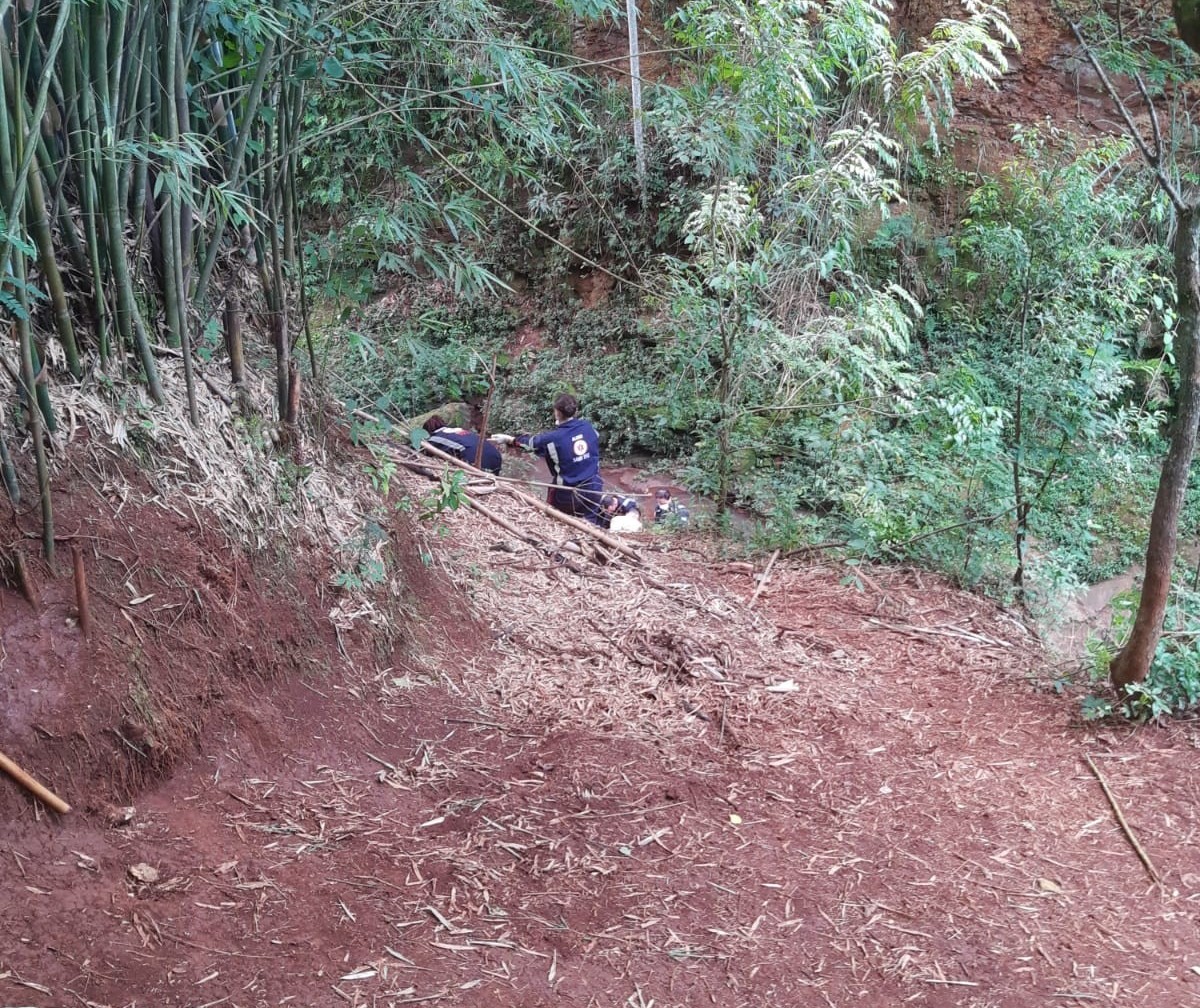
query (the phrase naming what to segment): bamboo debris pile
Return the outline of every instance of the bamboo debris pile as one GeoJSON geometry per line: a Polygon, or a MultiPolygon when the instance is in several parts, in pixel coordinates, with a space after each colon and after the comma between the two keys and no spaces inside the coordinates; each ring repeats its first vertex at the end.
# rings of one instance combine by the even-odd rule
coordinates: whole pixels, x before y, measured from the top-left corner
{"type": "MultiPolygon", "coordinates": [[[[612,730],[649,740],[683,734],[720,746],[735,745],[737,722],[784,717],[783,706],[807,703],[806,689],[774,693],[768,688],[782,681],[807,681],[812,664],[800,643],[776,640],[776,626],[749,611],[744,599],[693,580],[670,551],[637,549],[638,536],[618,541],[640,559],[635,563],[621,551],[619,562],[583,564],[584,577],[561,558],[586,558],[595,541],[549,518],[518,494],[497,492],[489,495],[485,517],[474,499],[467,508],[442,512],[436,520],[449,535],[438,534],[436,550],[430,550],[491,629],[504,660],[489,670],[477,702],[532,720],[554,710],[555,722],[612,730]]],[[[435,460],[411,463],[426,471],[424,477],[404,466],[397,478],[418,499],[429,493],[428,476],[439,471],[435,460]]]]}
{"type": "MultiPolygon", "coordinates": [[[[181,361],[167,358],[159,361],[159,382],[167,394],[162,406],[156,407],[147,423],[148,396],[113,397],[98,385],[87,382],[61,388],[56,395],[70,421],[60,427],[52,442],[56,455],[65,455],[69,443],[87,455],[93,468],[101,474],[103,494],[111,499],[163,506],[192,506],[216,515],[232,539],[262,549],[280,536],[339,552],[361,536],[361,514],[373,511],[379,497],[366,481],[335,474],[333,461],[319,442],[303,441],[304,468],[296,466],[294,460],[246,437],[237,412],[216,398],[200,414],[199,423],[190,422],[181,361]],[[143,472],[152,484],[149,493],[134,485],[113,460],[135,452],[156,455],[156,464],[143,472]],[[77,437],[82,429],[91,432],[87,439],[77,437]]],[[[250,412],[269,410],[273,392],[271,378],[249,371],[238,388],[228,376],[214,371],[212,380],[223,393],[240,399],[250,412]]]]}
{"type": "MultiPolygon", "coordinates": [[[[606,566],[618,555],[629,557],[640,563],[641,559],[636,550],[601,529],[555,510],[528,494],[509,485],[499,484],[485,473],[430,446],[424,444],[425,451],[438,459],[472,475],[474,479],[467,484],[463,501],[468,507],[510,533],[517,539],[578,574],[590,573],[575,561],[575,556],[606,566]],[[507,493],[523,505],[537,510],[582,536],[558,542],[519,527],[492,508],[483,504],[475,498],[497,491],[507,493]]],[[[428,464],[417,462],[394,452],[391,458],[407,469],[433,479],[441,479],[452,470],[444,466],[432,467],[428,464]]]]}

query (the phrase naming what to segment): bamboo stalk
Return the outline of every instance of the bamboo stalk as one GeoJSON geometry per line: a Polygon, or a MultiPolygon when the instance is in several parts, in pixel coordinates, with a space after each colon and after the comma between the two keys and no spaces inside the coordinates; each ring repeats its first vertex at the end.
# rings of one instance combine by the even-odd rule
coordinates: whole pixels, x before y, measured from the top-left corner
{"type": "Polygon", "coordinates": [[[231,379],[234,386],[240,390],[244,383],[244,357],[242,337],[240,299],[236,292],[230,292],[226,297],[224,308],[224,336],[226,347],[230,360],[231,379]]]}
{"type": "MultiPolygon", "coordinates": [[[[46,64],[40,76],[35,103],[29,122],[29,136],[24,135],[22,121],[23,91],[9,96],[17,132],[13,139],[18,144],[16,148],[19,165],[9,198],[5,222],[6,240],[0,250],[0,276],[7,275],[16,236],[14,229],[21,217],[20,211],[25,202],[28,175],[36,153],[36,141],[46,109],[55,60],[61,47],[71,9],[71,0],[60,0],[58,13],[49,46],[46,64]]],[[[11,37],[13,45],[17,45],[18,32],[13,32],[11,37]]],[[[15,83],[18,89],[23,81],[19,79],[15,83]]],[[[18,51],[17,56],[18,67],[20,62],[18,51]]]]}
{"type": "Polygon", "coordinates": [[[12,554],[14,574],[23,596],[35,610],[40,609],[40,597],[28,566],[23,549],[15,547],[12,554]]]}
{"type": "Polygon", "coordinates": [[[6,490],[11,503],[14,508],[20,506],[21,496],[20,489],[7,441],[7,437],[4,430],[5,425],[0,423],[0,470],[6,490]]]}
{"type": "Polygon", "coordinates": [[[1096,778],[1125,837],[1143,865],[1151,879],[1156,883],[1161,883],[1161,878],[1151,859],[1138,840],[1127,822],[1121,809],[1106,780],[1099,769],[1088,755],[1084,754],[1083,759],[1096,778]]]}
{"type": "Polygon", "coordinates": [[[13,779],[46,805],[58,813],[64,815],[71,811],[70,805],[36,780],[14,761],[0,752],[0,770],[4,771],[13,779]]]}
{"type": "MultiPolygon", "coordinates": [[[[97,94],[97,105],[102,128],[98,133],[101,177],[99,199],[104,225],[107,257],[116,290],[116,320],[123,346],[134,348],[142,366],[148,390],[156,403],[162,404],[164,399],[148,337],[137,305],[125,247],[117,165],[121,162],[116,132],[118,125],[110,76],[112,69],[108,45],[112,43],[105,20],[107,4],[90,5],[89,49],[91,54],[91,83],[97,94]]],[[[123,30],[125,5],[118,4],[114,12],[115,24],[123,30]]]]}
{"type": "Polygon", "coordinates": [[[105,295],[105,276],[99,226],[98,193],[95,174],[97,129],[93,89],[83,82],[90,76],[85,64],[87,49],[80,45],[80,52],[70,51],[70,76],[65,86],[80,97],[75,113],[78,119],[72,126],[72,132],[78,135],[81,153],[76,183],[82,215],[84,237],[92,294],[91,305],[101,366],[107,366],[111,353],[108,304],[105,295]]]}
{"type": "Polygon", "coordinates": [[[753,608],[769,579],[773,566],[780,555],[781,549],[776,549],[770,558],[754,592],[747,606],[748,609],[753,608]]]}
{"type": "Polygon", "coordinates": [[[78,543],[73,542],[71,546],[75,590],[80,631],[86,639],[90,637],[92,625],[87,580],[82,551],[78,543]]]}
{"type": "Polygon", "coordinates": [[[494,396],[497,362],[498,358],[496,354],[493,354],[491,366],[489,373],[489,383],[487,396],[478,433],[479,438],[473,463],[476,468],[481,468],[482,458],[489,426],[491,410],[494,396]]]}
{"type": "MultiPolygon", "coordinates": [[[[256,118],[268,72],[273,59],[276,41],[273,35],[268,37],[259,56],[255,77],[246,98],[241,127],[227,173],[226,183],[231,187],[238,187],[242,181],[242,167],[252,125],[256,118]]],[[[194,304],[203,305],[207,290],[220,248],[226,222],[225,214],[219,214],[215,220],[193,298],[194,304]]]]}
{"type": "Polygon", "coordinates": [[[298,424],[301,393],[301,379],[296,361],[292,358],[289,362],[288,371],[288,382],[287,405],[285,416],[285,423],[293,428],[298,424]]]}
{"type": "Polygon", "coordinates": [[[35,361],[32,333],[28,315],[28,294],[26,285],[25,256],[19,251],[13,263],[24,314],[16,320],[20,353],[20,361],[22,381],[27,391],[27,426],[33,446],[41,512],[43,552],[48,563],[53,564],[55,553],[54,524],[49,465],[43,433],[43,412],[37,396],[44,386],[39,387],[35,361]]]}
{"type": "Polygon", "coordinates": [[[56,259],[40,172],[35,164],[29,175],[26,203],[27,222],[38,252],[38,261],[52,307],[56,331],[64,351],[68,368],[75,378],[82,377],[82,369],[65,286],[56,259]]]}

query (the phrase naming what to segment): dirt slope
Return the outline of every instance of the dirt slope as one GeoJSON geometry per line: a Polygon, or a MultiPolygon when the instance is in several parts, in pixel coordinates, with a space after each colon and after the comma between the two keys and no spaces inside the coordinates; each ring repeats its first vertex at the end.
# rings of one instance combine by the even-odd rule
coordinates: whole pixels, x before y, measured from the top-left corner
{"type": "MultiPolygon", "coordinates": [[[[1174,1006],[1197,1002],[1195,902],[1200,874],[1191,728],[1092,736],[1071,725],[1071,705],[1030,685],[1038,650],[1019,625],[987,604],[914,573],[869,571],[861,588],[839,583],[839,571],[780,564],[754,611],[749,574],[709,558],[702,543],[651,538],[642,565],[577,576],[469,513],[450,513],[435,532],[407,533],[407,575],[417,600],[407,645],[383,657],[308,644],[324,665],[248,682],[237,711],[208,719],[195,753],[137,795],[133,823],[111,828],[101,814],[40,817],[7,782],[0,787],[9,817],[1,828],[0,1003],[31,1006],[510,1005],[1111,1005],[1174,1006]],[[1080,757],[1088,751],[1102,769],[1165,882],[1151,885],[1080,757]],[[158,870],[156,883],[135,882],[126,869],[143,862],[158,870]]],[[[488,505],[545,537],[559,532],[495,493],[488,505]]],[[[2,682],[10,696],[30,687],[11,642],[2,682]]],[[[3,721],[0,748],[39,749],[13,720],[3,721]]],[[[252,638],[257,611],[252,604],[236,634],[252,638]]],[[[35,766],[78,800],[50,762],[35,766]]]]}

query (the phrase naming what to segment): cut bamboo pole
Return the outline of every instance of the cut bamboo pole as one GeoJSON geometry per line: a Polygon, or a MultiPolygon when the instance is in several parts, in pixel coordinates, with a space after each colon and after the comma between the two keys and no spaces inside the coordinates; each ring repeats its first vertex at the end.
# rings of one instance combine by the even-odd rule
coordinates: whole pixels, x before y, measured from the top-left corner
{"type": "Polygon", "coordinates": [[[1119,826],[1122,832],[1154,883],[1161,883],[1161,878],[1156,867],[1130,827],[1118,803],[1105,778],[1099,769],[1089,756],[1085,754],[1083,759],[1098,781],[1119,826]]]}
{"type": "Polygon", "coordinates": [[[66,802],[41,784],[8,757],[0,752],[0,770],[3,770],[45,804],[60,814],[65,814],[71,811],[71,807],[66,802]]]}
{"type": "MultiPolygon", "coordinates": [[[[638,553],[626,544],[584,521],[554,509],[548,504],[508,485],[505,490],[518,499],[534,507],[550,517],[580,531],[585,533],[601,542],[611,549],[616,550],[637,563],[642,563],[642,558],[638,553]]],[[[423,441],[421,445],[422,450],[446,461],[471,474],[489,478],[489,474],[423,441]]]]}
{"type": "Polygon", "coordinates": [[[18,547],[12,550],[14,572],[19,586],[23,595],[32,607],[36,610],[40,608],[40,601],[38,592],[27,563],[22,549],[18,547]]]}
{"type": "MultiPolygon", "coordinates": [[[[581,566],[570,559],[562,556],[561,550],[539,540],[533,535],[523,530],[510,521],[479,502],[468,494],[463,496],[462,500],[468,506],[510,533],[534,549],[554,559],[558,559],[566,567],[576,573],[583,574],[587,573],[581,566]]],[[[439,479],[439,474],[433,470],[414,463],[397,460],[399,464],[412,471],[416,471],[430,479],[439,479]]]]}
{"type": "Polygon", "coordinates": [[[748,608],[753,608],[759,597],[763,591],[767,583],[774,565],[780,554],[780,549],[776,549],[770,558],[755,590],[748,604],[748,608]]]}
{"type": "Polygon", "coordinates": [[[85,568],[82,551],[78,543],[72,543],[71,548],[73,565],[74,581],[80,630],[85,638],[89,638],[91,634],[91,622],[90,605],[85,568]]]}

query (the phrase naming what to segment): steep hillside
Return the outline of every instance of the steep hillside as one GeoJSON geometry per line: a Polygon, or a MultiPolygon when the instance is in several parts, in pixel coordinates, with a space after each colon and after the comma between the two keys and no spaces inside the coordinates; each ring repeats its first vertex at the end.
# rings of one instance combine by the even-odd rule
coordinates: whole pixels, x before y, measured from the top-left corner
{"type": "MultiPolygon", "coordinates": [[[[307,1005],[962,1005],[1131,1004],[1167,1008],[1193,998],[1185,950],[1196,937],[1189,909],[1200,869],[1190,727],[1117,738],[1073,726],[1068,703],[1037,688],[1039,649],[1008,614],[918,573],[875,570],[848,586],[834,570],[781,560],[752,606],[752,573],[691,536],[630,538],[642,561],[595,566],[562,544],[563,529],[495,491],[480,500],[535,544],[469,510],[447,513],[423,532],[397,523],[393,533],[428,560],[406,570],[416,598],[404,647],[375,657],[352,648],[341,662],[318,640],[307,650],[326,663],[242,681],[248,697],[217,698],[191,759],[135,795],[133,822],[117,827],[99,815],[39,816],[5,783],[9,876],[0,927],[21,939],[0,952],[0,989],[12,1004],[307,1005]],[[1099,767],[1164,881],[1152,886],[1082,757],[1099,767]]],[[[27,742],[32,767],[82,807],[76,784],[27,742]]],[[[242,595],[243,635],[272,620],[273,603],[242,595]]],[[[213,620],[209,646],[225,646],[229,626],[213,620]]],[[[428,484],[402,474],[402,490],[421,498],[428,484]]],[[[25,659],[19,640],[8,643],[10,670],[25,659]]],[[[125,621],[116,608],[97,620],[108,631],[125,621]]],[[[217,612],[219,599],[203,595],[196,612],[217,612]]],[[[96,673],[88,687],[102,694],[113,683],[96,673]]],[[[19,728],[8,722],[0,739],[8,747],[19,728]]]]}

